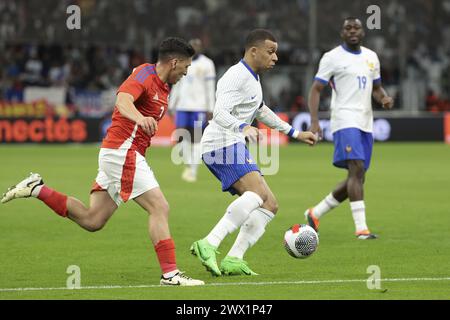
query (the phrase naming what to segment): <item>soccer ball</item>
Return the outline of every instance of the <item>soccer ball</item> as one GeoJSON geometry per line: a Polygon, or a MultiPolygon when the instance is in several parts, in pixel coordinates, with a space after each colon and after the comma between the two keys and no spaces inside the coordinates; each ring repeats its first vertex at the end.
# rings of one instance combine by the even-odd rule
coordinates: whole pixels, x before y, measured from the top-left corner
{"type": "Polygon", "coordinates": [[[295,224],[285,232],[284,239],[284,245],[286,250],[292,257],[297,258],[303,259],[307,258],[313,254],[316,250],[318,246],[319,242],[318,234],[316,232],[313,228],[305,224],[295,224]]]}

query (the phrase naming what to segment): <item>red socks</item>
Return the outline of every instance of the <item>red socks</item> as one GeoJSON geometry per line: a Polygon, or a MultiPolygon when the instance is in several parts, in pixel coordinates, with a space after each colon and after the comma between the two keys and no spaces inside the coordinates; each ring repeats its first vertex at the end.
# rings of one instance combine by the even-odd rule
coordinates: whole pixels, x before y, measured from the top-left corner
{"type": "Polygon", "coordinates": [[[161,269],[163,274],[165,274],[175,270],[177,270],[176,261],[175,248],[175,244],[172,238],[167,239],[159,241],[154,247],[157,254],[161,269]]]}
{"type": "Polygon", "coordinates": [[[44,202],[45,204],[53,210],[59,215],[63,217],[67,217],[68,212],[67,207],[67,201],[68,197],[67,196],[47,187],[47,186],[43,185],[41,189],[37,198],[44,202]]]}

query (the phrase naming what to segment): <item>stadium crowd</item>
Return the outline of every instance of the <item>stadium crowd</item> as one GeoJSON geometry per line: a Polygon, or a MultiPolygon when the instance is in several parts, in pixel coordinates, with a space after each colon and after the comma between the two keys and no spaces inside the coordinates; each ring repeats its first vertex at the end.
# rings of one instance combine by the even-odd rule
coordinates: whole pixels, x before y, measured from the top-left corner
{"type": "MultiPolygon", "coordinates": [[[[262,27],[272,30],[279,39],[279,65],[290,65],[302,71],[312,59],[316,68],[321,54],[339,43],[339,31],[343,18],[356,15],[364,19],[369,16],[365,9],[375,1],[363,0],[350,4],[329,0],[317,0],[317,47],[314,57],[310,60],[308,33],[310,0],[280,0],[276,2],[265,0],[206,0],[200,1],[146,0],[105,0],[51,1],[1,0],[0,8],[0,100],[23,101],[23,89],[27,86],[62,86],[68,89],[104,90],[115,88],[127,75],[133,67],[154,57],[155,49],[163,38],[169,35],[178,35],[186,38],[197,37],[202,39],[209,55],[219,68],[229,66],[240,58],[244,33],[256,27],[262,27]],[[72,4],[79,5],[82,13],[81,30],[68,31],[66,27],[67,7],[72,4]],[[123,28],[125,20],[128,28],[123,28]]],[[[450,0],[410,1],[376,1],[381,8],[382,30],[367,30],[366,46],[374,49],[378,54],[382,63],[383,83],[400,99],[401,107],[406,108],[408,104],[417,104],[422,111],[426,108],[431,111],[450,111],[450,0]]],[[[279,110],[301,110],[305,108],[305,94],[303,86],[292,86],[281,90],[277,102],[279,110]]]]}

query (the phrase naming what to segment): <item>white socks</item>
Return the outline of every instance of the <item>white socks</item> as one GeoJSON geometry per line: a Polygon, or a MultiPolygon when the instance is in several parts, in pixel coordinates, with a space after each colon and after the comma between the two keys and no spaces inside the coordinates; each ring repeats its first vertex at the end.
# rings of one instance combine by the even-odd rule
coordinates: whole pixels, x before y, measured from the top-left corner
{"type": "Polygon", "coordinates": [[[322,201],[313,208],[313,213],[316,218],[319,219],[331,210],[336,207],[340,204],[333,196],[331,192],[330,194],[325,197],[322,201]]]}
{"type": "Polygon", "coordinates": [[[355,224],[356,232],[360,232],[363,231],[368,230],[366,223],[365,209],[365,205],[364,201],[356,201],[354,202],[350,202],[351,209],[353,218],[355,224]]]}
{"type": "Polygon", "coordinates": [[[256,243],[261,237],[264,234],[266,225],[274,218],[274,214],[271,212],[263,208],[258,208],[251,212],[248,218],[241,227],[240,231],[236,240],[228,254],[230,256],[242,259],[246,251],[256,243]]]}
{"type": "Polygon", "coordinates": [[[207,236],[206,239],[210,244],[217,248],[227,235],[233,232],[243,224],[248,218],[251,212],[260,207],[263,203],[263,201],[259,195],[251,191],[247,191],[229,205],[225,214],[215,227],[211,231],[207,236]]]}
{"type": "Polygon", "coordinates": [[[36,198],[38,197],[41,190],[44,185],[44,184],[40,185],[39,185],[35,187],[32,191],[31,196],[36,198]]]}
{"type": "MultiPolygon", "coordinates": [[[[366,222],[365,209],[365,204],[363,200],[359,201],[350,202],[350,205],[354,222],[355,224],[356,232],[364,231],[368,229],[366,222]]],[[[340,204],[333,196],[331,192],[330,194],[325,197],[322,201],[313,208],[313,214],[318,220],[331,210],[336,207],[340,204]]]]}

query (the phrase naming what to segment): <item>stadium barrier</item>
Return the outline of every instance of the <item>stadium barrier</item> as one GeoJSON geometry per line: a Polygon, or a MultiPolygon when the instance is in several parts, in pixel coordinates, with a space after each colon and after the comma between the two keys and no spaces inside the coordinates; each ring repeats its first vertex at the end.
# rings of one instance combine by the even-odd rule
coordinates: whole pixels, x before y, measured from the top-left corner
{"type": "MultiPolygon", "coordinates": [[[[444,121],[447,121],[443,114],[426,114],[415,116],[395,115],[383,114],[383,116],[375,115],[373,131],[375,141],[444,141],[444,121]]],[[[292,116],[292,124],[295,129],[302,130],[306,130],[310,125],[310,115],[307,113],[300,113],[292,116]]],[[[330,119],[320,120],[320,124],[323,131],[324,141],[333,141],[332,134],[330,128],[330,119]]]]}
{"type": "MultiPolygon", "coordinates": [[[[93,118],[77,117],[71,118],[51,116],[45,116],[44,106],[30,104],[17,111],[0,113],[0,143],[81,143],[100,142],[104,136],[111,122],[110,116],[101,119],[93,118]],[[40,116],[34,117],[29,117],[33,114],[40,116]],[[27,117],[18,115],[28,115],[27,117]]],[[[450,144],[450,113],[415,117],[376,117],[374,123],[374,137],[376,141],[445,141],[450,144]]],[[[157,134],[152,139],[152,145],[161,145],[166,146],[176,143],[172,137],[175,126],[173,117],[168,115],[159,122],[157,134]]],[[[306,130],[310,125],[310,117],[308,113],[293,114],[290,118],[287,114],[283,113],[279,116],[286,121],[290,121],[295,129],[306,130]]],[[[283,134],[268,130],[265,141],[269,144],[273,143],[286,144],[294,139],[289,139],[283,134]]],[[[329,120],[320,120],[325,141],[332,141],[332,137],[329,120]]],[[[262,124],[257,124],[260,129],[268,129],[262,124]]]]}
{"type": "Polygon", "coordinates": [[[445,116],[445,122],[444,126],[445,134],[445,140],[447,144],[450,144],[450,113],[446,113],[445,116]]]}
{"type": "Polygon", "coordinates": [[[96,142],[100,140],[100,120],[96,119],[81,119],[75,118],[71,119],[47,117],[42,119],[30,118],[6,119],[0,117],[0,143],[65,143],[74,142],[79,143],[92,142],[96,142]]]}

